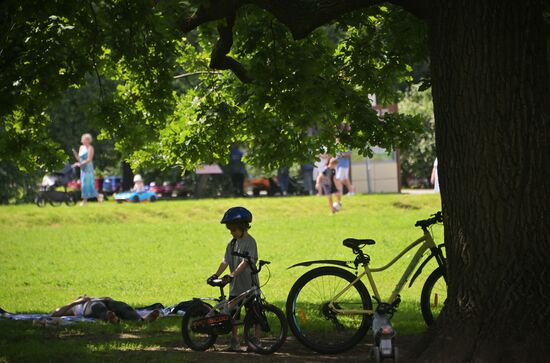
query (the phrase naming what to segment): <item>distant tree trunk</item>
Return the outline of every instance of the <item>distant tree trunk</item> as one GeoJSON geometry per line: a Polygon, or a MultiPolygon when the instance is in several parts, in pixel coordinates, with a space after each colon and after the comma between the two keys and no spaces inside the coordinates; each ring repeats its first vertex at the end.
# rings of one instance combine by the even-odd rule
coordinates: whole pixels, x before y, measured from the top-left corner
{"type": "Polygon", "coordinates": [[[434,1],[428,18],[430,38],[433,93],[440,181],[445,219],[445,237],[449,262],[448,280],[449,292],[446,308],[433,331],[432,340],[419,360],[438,362],[541,362],[550,360],[550,101],[548,67],[546,56],[541,1],[531,0],[502,1],[454,0],[434,1]]]}
{"type": "Polygon", "coordinates": [[[198,177],[197,183],[196,183],[194,191],[194,197],[197,198],[202,198],[206,196],[206,192],[208,185],[208,175],[206,174],[200,174],[198,177]]]}
{"type": "Polygon", "coordinates": [[[122,189],[125,190],[130,190],[133,186],[133,179],[134,175],[129,163],[125,161],[122,161],[121,170],[122,168],[122,189]]]}

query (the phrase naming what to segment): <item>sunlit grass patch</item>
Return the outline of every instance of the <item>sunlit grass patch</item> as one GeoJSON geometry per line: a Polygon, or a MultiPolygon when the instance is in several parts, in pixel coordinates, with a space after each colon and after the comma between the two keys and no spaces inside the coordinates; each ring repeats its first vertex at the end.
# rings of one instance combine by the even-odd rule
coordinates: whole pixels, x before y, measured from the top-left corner
{"type": "MultiPolygon", "coordinates": [[[[218,290],[207,285],[204,280],[215,271],[221,260],[230,235],[219,222],[224,211],[231,206],[243,205],[255,214],[250,233],[257,239],[260,258],[270,261],[271,280],[263,289],[270,303],[283,308],[291,285],[310,268],[286,268],[300,261],[323,259],[353,260],[354,256],[348,248],[342,246],[342,240],[348,237],[376,239],[376,245],[366,247],[372,266],[378,267],[385,264],[409,243],[421,236],[421,231],[413,226],[416,220],[425,218],[440,209],[439,195],[360,195],[344,198],[342,211],[335,215],[330,214],[324,197],[264,198],[192,200],[138,204],[117,204],[110,202],[79,207],[38,208],[33,205],[0,207],[0,307],[12,312],[36,312],[47,313],[84,293],[93,296],[110,296],[136,306],[143,306],[159,302],[168,305],[196,297],[218,296],[218,290]]],[[[0,359],[45,361],[68,357],[86,361],[123,359],[118,354],[133,358],[135,353],[151,350],[172,350],[181,348],[180,317],[160,319],[151,324],[125,322],[116,326],[103,323],[71,325],[53,329],[39,329],[26,322],[0,321],[0,359]]],[[[417,334],[425,329],[418,304],[422,284],[432,268],[426,266],[423,274],[411,289],[406,288],[402,293],[402,305],[393,320],[400,334],[417,334]]],[[[389,270],[374,275],[383,299],[389,296],[413,253],[411,252],[389,270]]],[[[443,227],[434,227],[437,241],[443,242],[443,227]]],[[[267,269],[259,275],[262,282],[267,281],[267,269]]]]}

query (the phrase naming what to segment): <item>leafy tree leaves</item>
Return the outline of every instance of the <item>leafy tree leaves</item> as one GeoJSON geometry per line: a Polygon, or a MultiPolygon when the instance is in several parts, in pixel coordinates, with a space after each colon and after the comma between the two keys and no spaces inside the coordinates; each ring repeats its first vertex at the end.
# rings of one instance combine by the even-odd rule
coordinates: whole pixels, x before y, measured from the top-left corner
{"type": "Polygon", "coordinates": [[[322,150],[336,151],[336,137],[341,143],[370,153],[369,145],[376,145],[390,149],[409,143],[421,124],[418,118],[392,114],[381,121],[371,107],[369,96],[375,93],[380,100],[390,102],[396,99],[399,84],[412,81],[410,64],[426,58],[423,25],[397,7],[379,6],[356,12],[314,32],[302,40],[294,40],[287,28],[269,13],[252,5],[240,7],[232,31],[233,46],[228,56],[240,60],[252,82],[243,84],[231,72],[210,70],[211,51],[218,45],[217,25],[228,26],[227,20],[205,24],[187,34],[181,34],[182,19],[189,19],[201,1],[90,1],[77,4],[60,0],[46,4],[30,2],[23,5],[11,0],[3,4],[5,38],[2,42],[2,63],[17,59],[2,75],[1,98],[7,100],[0,112],[4,129],[0,146],[0,155],[26,166],[52,164],[63,158],[43,129],[50,123],[48,107],[61,97],[65,89],[85,85],[93,74],[100,86],[94,98],[92,120],[104,139],[113,140],[117,151],[135,167],[178,165],[185,169],[203,162],[226,161],[230,146],[238,141],[248,148],[247,162],[269,168],[312,160],[322,150]],[[15,143],[21,152],[13,152],[15,143]],[[26,34],[33,34],[26,44],[26,34]]]}

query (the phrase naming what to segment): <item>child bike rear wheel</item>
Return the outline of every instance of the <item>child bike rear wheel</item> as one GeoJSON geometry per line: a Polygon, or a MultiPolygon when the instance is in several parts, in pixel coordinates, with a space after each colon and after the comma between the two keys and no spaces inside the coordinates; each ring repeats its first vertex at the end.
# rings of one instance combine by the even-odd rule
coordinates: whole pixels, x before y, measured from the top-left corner
{"type": "Polygon", "coordinates": [[[192,330],[193,322],[205,318],[211,308],[208,304],[201,302],[191,306],[185,313],[183,317],[181,331],[183,339],[189,348],[196,351],[204,351],[211,347],[215,342],[218,336],[210,332],[199,332],[192,330]]]}
{"type": "Polygon", "coordinates": [[[250,348],[255,352],[261,354],[272,354],[282,346],[286,339],[288,331],[287,323],[283,311],[273,305],[260,303],[253,306],[247,312],[244,321],[244,338],[250,348]]]}

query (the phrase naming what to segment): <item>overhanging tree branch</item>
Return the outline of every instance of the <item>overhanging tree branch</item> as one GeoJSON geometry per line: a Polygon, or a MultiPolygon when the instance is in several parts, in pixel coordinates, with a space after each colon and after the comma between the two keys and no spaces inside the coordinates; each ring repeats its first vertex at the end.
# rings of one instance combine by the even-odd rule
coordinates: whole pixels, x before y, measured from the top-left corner
{"type": "Polygon", "coordinates": [[[321,0],[317,1],[297,0],[252,0],[251,2],[266,10],[275,16],[280,21],[288,27],[295,39],[300,39],[304,38],[314,30],[319,27],[326,24],[351,11],[363,8],[384,2],[380,0],[321,0]]]}
{"type": "MultiPolygon", "coordinates": [[[[233,27],[237,11],[244,3],[257,5],[274,15],[277,19],[287,26],[295,39],[300,39],[304,38],[317,28],[326,24],[349,12],[389,1],[377,0],[320,0],[316,1],[300,0],[212,0],[208,3],[200,6],[194,14],[183,22],[181,29],[186,33],[205,23],[216,20],[221,21],[218,27],[219,38],[211,54],[210,67],[214,69],[230,70],[243,82],[247,83],[251,81],[244,67],[235,59],[227,55],[230,51],[233,43],[233,27]]],[[[426,0],[393,0],[388,2],[401,6],[418,17],[424,17],[426,0]]]]}
{"type": "Polygon", "coordinates": [[[193,15],[185,20],[181,28],[186,33],[205,23],[216,20],[221,21],[217,27],[219,38],[214,47],[211,53],[210,67],[214,69],[225,70],[230,70],[243,82],[248,84],[251,80],[242,64],[233,58],[227,55],[230,51],[233,43],[233,27],[237,11],[243,3],[243,0],[212,0],[206,5],[201,5],[193,15]]]}
{"type": "Polygon", "coordinates": [[[241,0],[210,0],[209,4],[201,5],[193,15],[184,20],[181,26],[182,32],[187,33],[200,25],[212,21],[224,19],[232,14],[235,14],[238,8],[242,5],[243,1],[241,0]]]}
{"type": "Polygon", "coordinates": [[[208,71],[194,71],[196,72],[191,72],[177,75],[172,78],[177,79],[184,78],[196,75],[205,74],[213,74],[218,75],[222,74],[222,72],[208,71]]]}
{"type": "Polygon", "coordinates": [[[219,34],[219,38],[212,51],[211,56],[210,67],[214,69],[226,70],[227,69],[231,70],[242,82],[247,83],[252,82],[242,64],[233,58],[227,55],[229,52],[233,43],[233,33],[232,29],[234,24],[235,14],[226,17],[226,23],[220,23],[217,28],[219,34]]]}
{"type": "Polygon", "coordinates": [[[327,24],[343,15],[352,11],[383,3],[392,3],[401,7],[418,17],[424,17],[424,11],[426,0],[393,0],[389,1],[377,0],[320,0],[316,1],[298,0],[251,0],[250,2],[255,4],[263,8],[274,15],[277,19],[287,26],[295,39],[300,39],[304,38],[314,30],[319,27],[327,24]]]}

